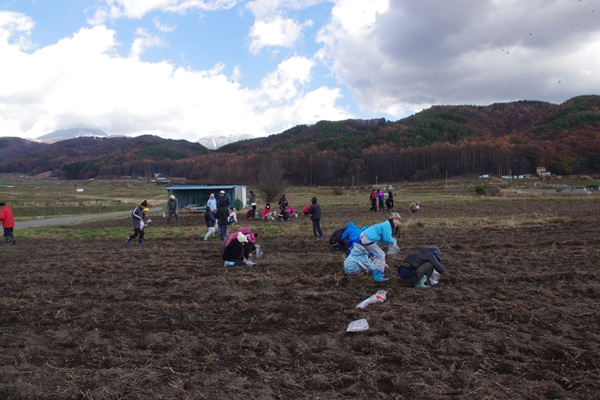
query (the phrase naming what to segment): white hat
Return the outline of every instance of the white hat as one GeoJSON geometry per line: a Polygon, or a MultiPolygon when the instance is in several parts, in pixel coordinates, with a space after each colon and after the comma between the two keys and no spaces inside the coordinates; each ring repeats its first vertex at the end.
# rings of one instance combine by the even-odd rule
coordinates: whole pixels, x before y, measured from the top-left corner
{"type": "Polygon", "coordinates": [[[237,238],[240,243],[244,243],[248,242],[246,235],[241,232],[238,232],[237,238]]]}
{"type": "Polygon", "coordinates": [[[174,199],[173,200],[176,198],[174,197],[176,196],[172,195],[171,194],[170,199],[174,199]]]}
{"type": "Polygon", "coordinates": [[[225,192],[226,191],[222,190],[221,189],[220,194],[225,194],[225,192]]]}

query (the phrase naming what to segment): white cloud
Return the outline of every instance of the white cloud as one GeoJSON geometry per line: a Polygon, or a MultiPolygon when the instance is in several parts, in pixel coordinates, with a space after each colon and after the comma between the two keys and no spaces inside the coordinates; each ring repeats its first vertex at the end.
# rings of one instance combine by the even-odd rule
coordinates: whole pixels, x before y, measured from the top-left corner
{"type": "Polygon", "coordinates": [[[94,25],[102,24],[108,19],[131,18],[138,19],[152,11],[159,10],[164,12],[183,13],[189,9],[196,9],[202,11],[211,11],[232,8],[237,2],[237,0],[103,0],[103,4],[96,11],[94,15],[88,22],[94,25]]]}
{"type": "Polygon", "coordinates": [[[153,20],[155,28],[161,32],[165,33],[169,33],[173,32],[176,28],[176,25],[174,25],[162,24],[160,20],[157,18],[153,18],[153,20]]]}
{"type": "Polygon", "coordinates": [[[136,37],[133,42],[130,49],[130,57],[139,57],[147,48],[154,47],[161,47],[165,45],[164,41],[158,36],[149,34],[147,30],[143,28],[138,27],[135,33],[136,37]]]}
{"type": "Polygon", "coordinates": [[[289,126],[302,123],[312,123],[322,119],[349,118],[350,114],[335,103],[341,96],[339,90],[324,87],[310,89],[311,71],[315,62],[302,56],[286,59],[255,88],[244,88],[237,82],[244,69],[235,67],[228,78],[226,65],[217,62],[209,71],[178,67],[169,62],[144,62],[135,56],[154,41],[143,29],[138,32],[142,42],[133,42],[130,58],[119,56],[115,50],[118,45],[115,31],[101,25],[82,29],[71,37],[28,54],[6,39],[16,32],[10,29],[0,36],[0,115],[0,135],[34,138],[55,130],[79,126],[101,129],[110,134],[138,135],[143,134],[156,134],[163,137],[197,139],[204,136],[240,134],[259,136],[279,132],[289,126]]]}
{"type": "Polygon", "coordinates": [[[411,0],[401,1],[371,0],[367,1],[337,0],[332,12],[331,22],[319,32],[319,40],[324,46],[320,53],[340,83],[351,87],[361,108],[369,112],[388,112],[398,117],[404,117],[406,110],[418,110],[433,104],[489,104],[495,102],[525,99],[561,102],[572,96],[600,92],[600,74],[592,72],[600,70],[600,13],[590,3],[565,0],[544,1],[538,0],[528,2],[488,0],[477,2],[466,0],[443,2],[432,0],[411,0]]]}
{"type": "Polygon", "coordinates": [[[14,43],[21,49],[27,49],[31,47],[28,37],[30,35],[31,31],[35,25],[30,17],[22,13],[7,11],[0,11],[0,40],[14,43]],[[15,40],[11,40],[15,36],[16,36],[15,40]]]}
{"type": "Polygon", "coordinates": [[[251,29],[250,36],[251,40],[250,49],[252,53],[257,54],[262,48],[266,46],[293,47],[297,40],[301,37],[301,33],[303,26],[309,26],[313,23],[309,20],[304,24],[300,24],[289,18],[285,18],[277,16],[268,21],[256,21],[251,29]]]}

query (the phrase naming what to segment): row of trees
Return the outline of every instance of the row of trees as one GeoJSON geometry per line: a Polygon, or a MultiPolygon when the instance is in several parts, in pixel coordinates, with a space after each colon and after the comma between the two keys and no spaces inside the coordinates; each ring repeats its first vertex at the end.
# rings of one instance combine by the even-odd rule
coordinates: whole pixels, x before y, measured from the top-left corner
{"type": "Polygon", "coordinates": [[[196,157],[192,159],[157,161],[134,161],[101,166],[93,161],[72,163],[55,170],[55,174],[63,177],[84,179],[96,177],[143,176],[148,177],[158,173],[172,177],[184,177],[194,181],[212,183],[259,182],[261,177],[276,169],[290,184],[305,185],[352,185],[374,183],[376,175],[379,181],[425,180],[474,174],[514,174],[535,173],[536,166],[549,166],[552,173],[565,174],[587,171],[600,166],[600,159],[592,155],[587,158],[577,159],[551,141],[517,145],[500,142],[483,141],[479,142],[447,143],[425,147],[402,149],[386,144],[373,146],[362,151],[358,158],[350,159],[345,151],[319,150],[312,144],[286,151],[245,154],[216,152],[196,157]]]}

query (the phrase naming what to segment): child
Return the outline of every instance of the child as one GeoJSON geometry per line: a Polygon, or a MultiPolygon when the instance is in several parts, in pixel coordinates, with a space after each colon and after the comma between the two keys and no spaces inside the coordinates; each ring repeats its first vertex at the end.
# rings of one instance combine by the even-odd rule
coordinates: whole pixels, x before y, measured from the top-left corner
{"type": "Polygon", "coordinates": [[[208,227],[208,231],[206,235],[204,236],[204,240],[208,240],[209,236],[210,236],[214,237],[216,229],[215,230],[216,219],[215,214],[216,213],[212,212],[211,208],[207,206],[206,210],[205,217],[206,226],[208,227]]]}
{"type": "Polygon", "coordinates": [[[262,219],[266,221],[267,220],[274,220],[274,216],[270,206],[270,203],[266,203],[266,204],[262,212],[262,219]]]}

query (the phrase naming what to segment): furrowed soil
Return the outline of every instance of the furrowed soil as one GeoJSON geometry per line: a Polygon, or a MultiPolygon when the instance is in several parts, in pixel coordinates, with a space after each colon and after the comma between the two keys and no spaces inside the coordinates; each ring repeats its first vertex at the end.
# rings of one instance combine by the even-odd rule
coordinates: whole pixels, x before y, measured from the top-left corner
{"type": "MultiPolygon", "coordinates": [[[[370,276],[347,277],[343,272],[344,253],[330,250],[327,239],[312,239],[310,221],[302,216],[284,224],[291,234],[261,235],[257,240],[265,254],[251,267],[224,269],[218,239],[202,240],[205,229],[202,215],[183,216],[181,230],[197,232],[183,239],[156,239],[147,234],[147,247],[126,247],[124,241],[18,239],[16,246],[0,246],[0,398],[7,399],[337,399],[429,399],[452,398],[537,399],[600,399],[600,272],[598,268],[600,233],[600,208],[597,200],[545,201],[505,200],[481,202],[425,205],[417,215],[402,210],[401,254],[388,256],[388,282],[374,283],[370,276]],[[417,290],[402,283],[394,267],[409,253],[429,245],[440,246],[445,271],[436,287],[417,290]],[[387,301],[356,310],[354,306],[380,289],[387,290],[387,301]],[[370,329],[356,333],[345,332],[350,321],[367,318],[370,329]]],[[[326,234],[352,220],[359,225],[385,220],[385,212],[369,213],[368,206],[359,208],[322,206],[326,234]]],[[[131,226],[129,217],[78,225],[89,230],[131,226]]],[[[243,221],[243,226],[265,229],[263,221],[243,221]]],[[[152,216],[156,227],[167,224],[161,216],[152,216]]]]}

